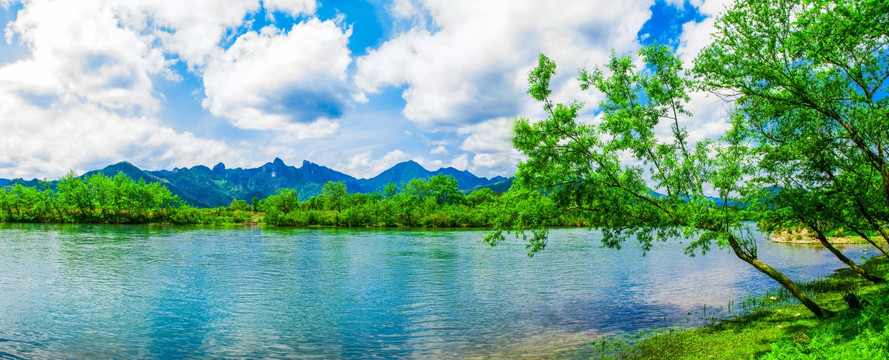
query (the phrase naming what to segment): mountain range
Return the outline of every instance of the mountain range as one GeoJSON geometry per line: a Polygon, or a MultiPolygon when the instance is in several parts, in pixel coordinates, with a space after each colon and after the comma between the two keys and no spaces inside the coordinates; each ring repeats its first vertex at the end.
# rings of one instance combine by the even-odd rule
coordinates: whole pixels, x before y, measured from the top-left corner
{"type": "MultiPolygon", "coordinates": [[[[360,179],[305,160],[299,168],[285,164],[281,159],[277,158],[273,161],[256,168],[227,168],[222,162],[210,168],[200,165],[189,168],[175,168],[171,170],[145,171],[125,161],[101,169],[88,172],[82,176],[88,177],[98,173],[111,177],[121,172],[135,180],[144,179],[147,183],[158,182],[163,184],[172,192],[191,205],[201,207],[212,207],[229,205],[234,199],[250,201],[254,196],[261,199],[273,194],[282,188],[293,188],[297,190],[302,201],[320,194],[325,183],[329,181],[341,181],[345,183],[349,192],[368,193],[382,190],[389,183],[400,185],[414,179],[424,179],[441,174],[453,176],[458,182],[459,189],[466,191],[487,187],[499,192],[505,192],[511,184],[511,179],[499,176],[492,178],[479,177],[468,171],[461,171],[451,167],[430,171],[413,161],[400,163],[374,177],[367,179],[360,179]]],[[[0,178],[0,185],[20,183],[27,186],[37,186],[38,180],[27,181],[20,179],[8,180],[0,178]]]]}

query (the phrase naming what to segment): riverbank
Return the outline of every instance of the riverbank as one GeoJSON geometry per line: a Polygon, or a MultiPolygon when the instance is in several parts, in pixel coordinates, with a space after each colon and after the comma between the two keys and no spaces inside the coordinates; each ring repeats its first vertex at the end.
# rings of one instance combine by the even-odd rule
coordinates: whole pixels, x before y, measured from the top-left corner
{"type": "MultiPolygon", "coordinates": [[[[799,229],[801,230],[773,232],[768,239],[773,242],[790,244],[813,245],[821,245],[820,241],[810,233],[808,229],[799,229]]],[[[837,236],[835,235],[828,238],[831,244],[835,245],[848,244],[867,244],[868,242],[863,238],[859,236],[837,236]]]]}
{"type": "MultiPolygon", "coordinates": [[[[806,292],[828,308],[839,312],[835,317],[820,320],[800,305],[791,304],[780,291],[771,292],[752,302],[761,308],[740,317],[721,321],[711,326],[682,330],[669,330],[646,337],[629,345],[618,342],[601,341],[587,345],[584,357],[595,359],[629,359],[633,360],[664,359],[787,359],[808,358],[831,359],[868,359],[889,358],[889,290],[889,285],[870,283],[848,269],[841,269],[827,278],[802,284],[806,292]],[[842,297],[851,292],[862,299],[865,306],[860,310],[850,309],[842,297]]],[[[889,261],[884,257],[875,257],[863,265],[869,271],[884,276],[889,273],[889,261]]],[[[576,357],[569,354],[557,357],[576,357]]]]}

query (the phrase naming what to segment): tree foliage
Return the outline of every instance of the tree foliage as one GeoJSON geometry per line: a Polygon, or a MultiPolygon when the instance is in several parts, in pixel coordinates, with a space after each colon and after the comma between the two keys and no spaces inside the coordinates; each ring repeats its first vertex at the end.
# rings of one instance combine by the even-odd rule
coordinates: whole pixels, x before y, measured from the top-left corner
{"type": "Polygon", "coordinates": [[[50,189],[49,183],[43,182],[40,189],[19,184],[9,187],[0,188],[0,220],[10,222],[69,222],[92,223],[132,223],[161,222],[170,220],[172,214],[182,205],[182,201],[159,183],[147,184],[143,181],[136,182],[120,172],[113,179],[99,173],[84,179],[70,172],[58,182],[57,189],[50,189]]]}
{"type": "Polygon", "coordinates": [[[759,167],[753,182],[759,187],[772,189],[768,202],[754,210],[763,214],[760,224],[770,230],[806,227],[842,261],[871,281],[884,281],[869,274],[831,245],[826,234],[837,232],[857,233],[888,255],[887,249],[874,236],[889,240],[889,133],[889,84],[889,15],[889,3],[882,1],[827,1],[823,0],[791,1],[741,0],[729,9],[717,23],[713,41],[696,60],[695,69],[702,77],[705,87],[734,101],[739,121],[733,123],[734,129],[750,139],[759,160],[759,167]]]}
{"type": "MultiPolygon", "coordinates": [[[[542,102],[548,118],[534,122],[524,118],[516,121],[514,147],[528,157],[519,163],[514,188],[519,199],[549,198],[556,205],[545,209],[518,210],[511,216],[500,218],[499,229],[518,229],[523,236],[530,229],[529,248],[532,253],[543,249],[546,243],[545,219],[566,212],[578,214],[592,226],[602,229],[604,245],[617,248],[629,238],[635,238],[646,251],[656,242],[678,237],[692,239],[685,251],[689,255],[710,250],[712,246],[729,247],[739,258],[777,281],[820,317],[830,313],[813,302],[785,275],[758,259],[756,243],[743,222],[746,213],[733,204],[755,203],[764,194],[744,180],[756,173],[755,158],[744,132],[733,129],[717,140],[706,139],[690,144],[687,131],[682,125],[691,114],[684,108],[694,83],[670,49],[663,46],[650,46],[638,51],[645,68],[637,69],[633,57],[612,55],[607,66],[579,72],[582,90],[595,89],[603,94],[598,121],[580,121],[581,103],[556,103],[550,98],[549,81],[555,74],[555,64],[543,55],[529,77],[529,95],[542,102]],[[713,189],[719,199],[707,197],[704,188],[713,189]],[[658,129],[669,129],[670,137],[658,136],[658,129]]],[[[493,245],[504,238],[504,230],[498,230],[485,239],[493,245]]]]}

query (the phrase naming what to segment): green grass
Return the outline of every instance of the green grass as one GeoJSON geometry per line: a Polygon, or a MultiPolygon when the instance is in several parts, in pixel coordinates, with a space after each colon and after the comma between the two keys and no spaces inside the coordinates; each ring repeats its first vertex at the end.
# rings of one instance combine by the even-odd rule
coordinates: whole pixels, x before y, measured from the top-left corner
{"type": "MultiPolygon", "coordinates": [[[[628,359],[632,360],[663,359],[889,359],[889,284],[871,284],[851,271],[841,270],[827,278],[801,284],[806,292],[824,306],[838,312],[836,316],[825,319],[818,319],[802,306],[797,304],[784,290],[773,290],[761,297],[744,299],[734,306],[745,315],[700,328],[661,331],[637,340],[604,340],[590,344],[585,349],[573,353],[591,359],[628,359]],[[869,303],[861,310],[849,309],[842,296],[850,292],[869,303]]],[[[873,273],[885,276],[889,273],[889,262],[884,256],[867,261],[864,267],[873,273]]]]}

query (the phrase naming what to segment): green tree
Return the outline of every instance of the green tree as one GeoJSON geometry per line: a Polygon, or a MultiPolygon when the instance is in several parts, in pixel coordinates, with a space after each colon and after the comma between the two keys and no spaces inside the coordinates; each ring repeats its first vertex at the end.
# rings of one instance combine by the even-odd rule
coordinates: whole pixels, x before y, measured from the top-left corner
{"type": "Polygon", "coordinates": [[[271,195],[263,201],[265,214],[264,219],[267,223],[275,225],[282,225],[289,214],[297,210],[299,206],[298,198],[298,194],[295,189],[287,188],[282,188],[277,191],[275,195],[271,195]]]}
{"type": "Polygon", "coordinates": [[[889,106],[889,61],[889,3],[882,1],[854,0],[848,1],[815,0],[793,1],[765,0],[741,0],[734,4],[717,22],[713,41],[696,60],[695,71],[701,75],[707,88],[735,100],[737,115],[743,119],[734,123],[735,130],[749,136],[761,161],[756,181],[760,187],[776,189],[768,203],[757,209],[765,215],[760,223],[769,230],[798,227],[808,227],[823,245],[856,272],[873,281],[885,281],[868,273],[830,244],[827,233],[840,229],[848,229],[860,235],[887,255],[887,249],[870,236],[874,233],[889,241],[889,106]]]}
{"type": "MultiPolygon", "coordinates": [[[[647,252],[655,241],[681,237],[692,239],[684,252],[693,256],[697,250],[705,254],[712,246],[729,247],[737,257],[778,282],[818,317],[832,314],[814,302],[787,276],[758,259],[756,242],[743,222],[743,213],[729,204],[755,202],[762,194],[746,186],[744,179],[755,172],[755,159],[751,156],[746,138],[739,131],[729,131],[719,141],[705,140],[691,145],[686,129],[680,124],[691,115],[684,107],[694,83],[686,76],[680,60],[665,46],[644,47],[639,53],[646,67],[645,71],[636,70],[632,57],[613,55],[606,67],[581,71],[579,79],[583,90],[595,89],[604,93],[604,100],[600,103],[601,121],[578,121],[582,103],[558,104],[550,98],[550,80],[555,74],[556,64],[541,54],[537,67],[529,75],[529,94],[542,103],[549,117],[537,123],[521,118],[515,124],[514,147],[528,157],[519,164],[511,195],[514,204],[546,204],[538,200],[545,195],[555,206],[520,206],[504,212],[508,215],[497,220],[499,229],[530,230],[529,247],[532,253],[543,249],[546,244],[548,220],[569,213],[602,230],[604,245],[617,248],[630,237],[634,237],[647,252]],[[670,139],[657,136],[655,130],[660,124],[670,129],[670,139]],[[719,202],[706,197],[704,187],[712,188],[718,194],[719,202]]],[[[493,245],[504,238],[504,231],[495,231],[485,239],[493,245]]]]}
{"type": "Polygon", "coordinates": [[[339,212],[344,208],[349,195],[345,183],[341,181],[327,181],[323,187],[321,196],[323,199],[327,209],[335,210],[339,212]]]}
{"type": "Polygon", "coordinates": [[[12,207],[12,201],[11,196],[8,190],[4,187],[0,187],[0,221],[11,221],[13,216],[12,207]]]}
{"type": "Polygon", "coordinates": [[[441,174],[428,178],[427,185],[427,192],[428,196],[435,200],[438,205],[448,204],[452,204],[460,201],[462,197],[462,193],[458,188],[458,181],[452,176],[441,174]]]}
{"type": "Polygon", "coordinates": [[[93,207],[99,211],[101,221],[106,222],[110,222],[114,209],[113,180],[110,178],[100,173],[97,173],[85,179],[90,191],[90,197],[93,202],[93,207]]]}
{"type": "Polygon", "coordinates": [[[386,198],[390,198],[394,196],[398,193],[398,187],[395,183],[389,182],[391,183],[387,183],[384,187],[383,193],[385,197],[386,198]]]}
{"type": "Polygon", "coordinates": [[[94,213],[93,202],[90,190],[86,183],[72,171],[60,179],[58,185],[59,196],[61,201],[68,204],[79,212],[82,221],[88,221],[92,218],[94,213]]]}

